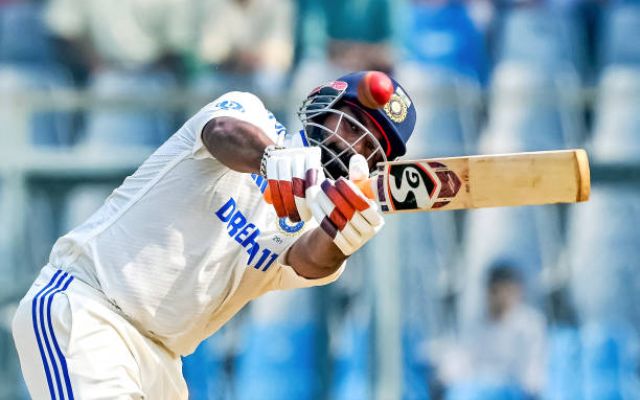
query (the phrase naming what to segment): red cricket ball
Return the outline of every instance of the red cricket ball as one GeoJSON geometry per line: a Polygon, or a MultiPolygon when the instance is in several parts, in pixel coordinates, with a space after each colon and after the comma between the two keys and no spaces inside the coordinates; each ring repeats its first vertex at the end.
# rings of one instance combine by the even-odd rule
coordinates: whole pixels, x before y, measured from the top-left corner
{"type": "Polygon", "coordinates": [[[357,92],[360,103],[369,108],[375,109],[384,107],[384,106],[390,99],[394,91],[393,83],[387,74],[377,71],[368,71],[358,85],[357,92]]]}

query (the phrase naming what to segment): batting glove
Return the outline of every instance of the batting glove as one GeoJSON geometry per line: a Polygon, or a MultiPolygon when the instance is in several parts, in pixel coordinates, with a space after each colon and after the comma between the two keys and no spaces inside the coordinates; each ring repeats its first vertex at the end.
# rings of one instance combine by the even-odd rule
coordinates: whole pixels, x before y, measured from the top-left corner
{"type": "Polygon", "coordinates": [[[331,237],[336,245],[346,256],[350,255],[360,248],[378,232],[384,226],[384,219],[375,202],[367,198],[357,186],[351,182],[366,179],[369,174],[367,161],[362,155],[356,154],[349,160],[349,180],[340,177],[336,182],[328,179],[323,180],[319,186],[311,187],[308,196],[309,204],[314,218],[319,223],[321,228],[331,237]]]}
{"type": "Polygon", "coordinates": [[[306,200],[307,196],[307,189],[315,185],[324,178],[321,162],[321,149],[316,147],[307,147],[305,148],[275,149],[265,154],[265,171],[271,195],[272,203],[279,218],[286,217],[295,222],[307,221],[312,215],[306,200]]]}

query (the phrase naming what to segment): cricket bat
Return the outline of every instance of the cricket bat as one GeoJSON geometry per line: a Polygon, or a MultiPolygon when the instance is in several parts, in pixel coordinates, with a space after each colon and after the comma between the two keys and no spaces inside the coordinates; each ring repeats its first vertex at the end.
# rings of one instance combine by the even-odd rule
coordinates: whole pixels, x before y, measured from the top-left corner
{"type": "MultiPolygon", "coordinates": [[[[391,213],[482,208],[493,207],[535,205],[582,202],[588,200],[590,192],[590,174],[588,158],[584,149],[549,151],[412,160],[404,160],[379,163],[375,174],[366,180],[355,182],[366,196],[376,201],[384,213],[391,213]]],[[[271,200],[269,193],[265,193],[267,201],[271,200]]]]}
{"type": "Polygon", "coordinates": [[[357,184],[369,198],[375,199],[385,213],[484,208],[491,207],[534,205],[581,202],[588,200],[590,192],[590,174],[588,158],[584,149],[550,151],[416,160],[396,161],[377,164],[377,175],[357,184]]]}

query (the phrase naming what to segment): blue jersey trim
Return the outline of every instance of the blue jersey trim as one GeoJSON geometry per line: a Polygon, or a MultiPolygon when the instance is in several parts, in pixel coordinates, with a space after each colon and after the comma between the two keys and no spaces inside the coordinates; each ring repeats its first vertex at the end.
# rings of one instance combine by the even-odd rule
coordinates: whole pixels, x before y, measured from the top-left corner
{"type": "Polygon", "coordinates": [[[304,147],[309,147],[310,145],[308,141],[305,133],[304,130],[300,130],[299,133],[300,136],[302,140],[304,147]]]}
{"type": "Polygon", "coordinates": [[[261,192],[262,193],[264,193],[268,184],[268,180],[264,177],[261,175],[253,173],[251,176],[252,179],[258,188],[261,192]]]}

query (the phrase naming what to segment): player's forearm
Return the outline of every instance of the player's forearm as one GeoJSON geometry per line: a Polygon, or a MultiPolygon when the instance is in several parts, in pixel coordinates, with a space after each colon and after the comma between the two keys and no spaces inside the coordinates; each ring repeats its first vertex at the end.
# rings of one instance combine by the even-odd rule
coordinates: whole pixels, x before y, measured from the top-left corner
{"type": "Polygon", "coordinates": [[[331,238],[320,228],[317,228],[304,235],[293,244],[288,253],[285,262],[293,268],[300,275],[306,278],[313,279],[317,279],[325,277],[333,273],[340,267],[347,257],[343,254],[333,242],[331,238]]]}
{"type": "Polygon", "coordinates": [[[208,122],[205,126],[202,133],[202,139],[205,146],[214,157],[228,167],[236,171],[247,173],[254,173],[259,172],[261,158],[266,147],[274,142],[257,127],[249,123],[234,118],[224,117],[218,117],[208,122]]]}

